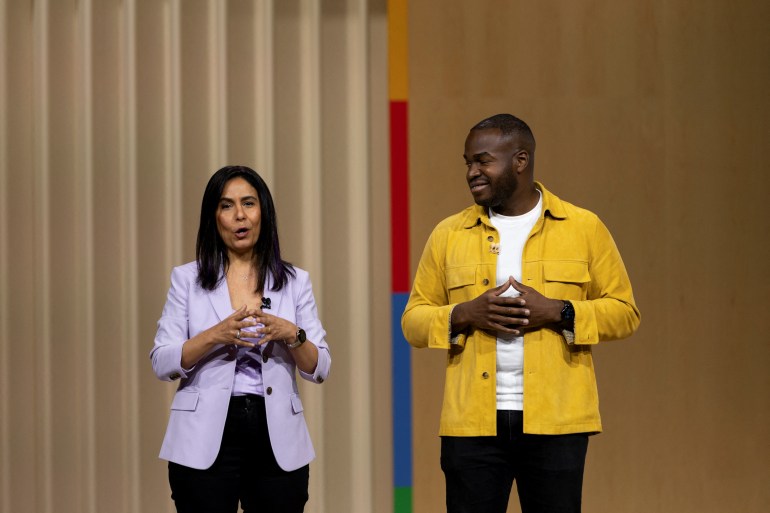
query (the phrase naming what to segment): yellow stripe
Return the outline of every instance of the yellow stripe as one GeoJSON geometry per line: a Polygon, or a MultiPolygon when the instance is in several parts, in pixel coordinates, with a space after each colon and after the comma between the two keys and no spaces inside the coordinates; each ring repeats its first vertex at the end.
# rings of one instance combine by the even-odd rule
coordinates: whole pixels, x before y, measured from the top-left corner
{"type": "Polygon", "coordinates": [[[391,101],[406,101],[408,97],[408,12],[407,5],[409,0],[388,0],[388,25],[389,47],[389,97],[391,101]]]}

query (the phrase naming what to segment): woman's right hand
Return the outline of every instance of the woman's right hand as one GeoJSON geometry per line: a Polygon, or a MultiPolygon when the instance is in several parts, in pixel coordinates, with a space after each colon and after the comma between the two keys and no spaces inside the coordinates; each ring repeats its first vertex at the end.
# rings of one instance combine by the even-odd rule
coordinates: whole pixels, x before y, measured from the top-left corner
{"type": "Polygon", "coordinates": [[[253,318],[259,312],[254,309],[247,309],[245,305],[222,321],[185,342],[182,348],[181,365],[183,369],[191,369],[214,345],[231,345],[247,347],[255,347],[254,343],[241,339],[247,331],[241,331],[245,328],[257,326],[257,322],[253,318]]]}
{"type": "Polygon", "coordinates": [[[256,345],[243,339],[249,335],[245,328],[255,327],[257,323],[253,316],[258,315],[258,310],[254,309],[249,309],[244,305],[232,314],[219,323],[204,331],[207,335],[209,339],[209,346],[219,344],[231,344],[246,347],[253,347],[256,345]]]}

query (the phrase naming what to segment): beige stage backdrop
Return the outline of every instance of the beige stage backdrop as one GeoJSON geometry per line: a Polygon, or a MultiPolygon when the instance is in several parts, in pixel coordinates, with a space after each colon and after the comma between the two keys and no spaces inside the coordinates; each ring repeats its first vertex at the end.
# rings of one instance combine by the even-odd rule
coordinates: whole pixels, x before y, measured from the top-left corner
{"type": "MultiPolygon", "coordinates": [[[[770,246],[770,166],[770,4],[761,1],[677,0],[627,1],[446,1],[410,0],[410,144],[412,237],[412,270],[434,223],[472,202],[464,181],[463,142],[469,128],[482,118],[502,111],[518,114],[532,126],[538,142],[536,176],[561,197],[599,213],[613,233],[631,277],[642,314],[641,330],[629,340],[598,345],[595,352],[605,433],[591,439],[585,478],[584,511],[595,513],[709,513],[770,511],[770,338],[767,334],[770,246]]],[[[438,418],[443,384],[443,353],[423,350],[413,352],[415,513],[438,512],[445,492],[439,466],[438,418]]]]}
{"type": "MultiPolygon", "coordinates": [[[[333,355],[332,378],[321,387],[303,387],[307,415],[319,457],[311,467],[311,512],[392,512],[390,421],[390,327],[385,0],[0,0],[0,509],[3,513],[172,512],[164,464],[157,457],[174,385],[155,380],[147,358],[173,266],[192,259],[200,196],[208,176],[223,164],[242,163],[258,168],[275,192],[285,257],[311,272],[333,355]]],[[[642,328],[631,340],[598,346],[596,351],[605,433],[591,440],[585,488],[585,512],[762,512],[770,510],[770,371],[770,349],[765,332],[769,273],[768,139],[770,127],[770,4],[758,1],[445,1],[410,1],[410,151],[413,266],[433,224],[471,201],[463,180],[462,145],[468,128],[484,116],[508,110],[529,121],[538,139],[537,176],[559,195],[599,213],[613,232],[629,269],[643,316],[642,328]]],[[[443,384],[442,353],[414,350],[414,512],[442,511],[444,487],[438,464],[438,412],[443,384]]]]}
{"type": "Polygon", "coordinates": [[[175,385],[155,380],[148,357],[173,266],[193,259],[201,195],[209,175],[226,163],[250,165],[263,174],[275,195],[285,258],[310,271],[333,356],[331,378],[322,386],[302,386],[305,410],[319,457],[311,467],[310,512],[392,511],[389,396],[390,345],[388,246],[387,88],[386,5],[384,0],[0,0],[0,331],[0,509],[3,513],[172,512],[164,462],[157,458],[175,385]]]}

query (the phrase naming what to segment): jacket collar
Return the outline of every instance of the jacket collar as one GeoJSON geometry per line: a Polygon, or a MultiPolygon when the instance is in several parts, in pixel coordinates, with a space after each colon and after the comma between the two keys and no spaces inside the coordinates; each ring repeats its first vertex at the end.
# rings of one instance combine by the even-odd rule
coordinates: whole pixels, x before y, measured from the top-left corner
{"type": "MultiPolygon", "coordinates": [[[[543,196],[543,211],[541,214],[541,218],[547,214],[551,217],[559,220],[568,218],[561,199],[549,191],[539,182],[535,181],[536,188],[540,190],[543,196]]],[[[491,227],[487,208],[479,205],[475,205],[466,210],[462,225],[466,229],[471,228],[480,224],[484,224],[491,227]]]]}

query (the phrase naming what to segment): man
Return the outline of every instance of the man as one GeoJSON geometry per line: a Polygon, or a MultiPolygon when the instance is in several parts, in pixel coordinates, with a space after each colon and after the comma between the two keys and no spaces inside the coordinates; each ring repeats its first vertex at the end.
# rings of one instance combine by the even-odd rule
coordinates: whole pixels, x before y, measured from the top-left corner
{"type": "Polygon", "coordinates": [[[595,214],[563,201],[534,180],[535,139],[527,123],[507,113],[486,118],[471,129],[465,143],[466,178],[476,204],[442,221],[433,231],[425,247],[402,320],[403,333],[411,346],[443,349],[448,351],[444,397],[440,425],[442,469],[445,473],[447,510],[451,513],[504,513],[515,480],[523,513],[580,512],[583,472],[589,435],[602,431],[591,351],[596,343],[630,336],[641,322],[628,276],[610,233],[595,214]]]}

